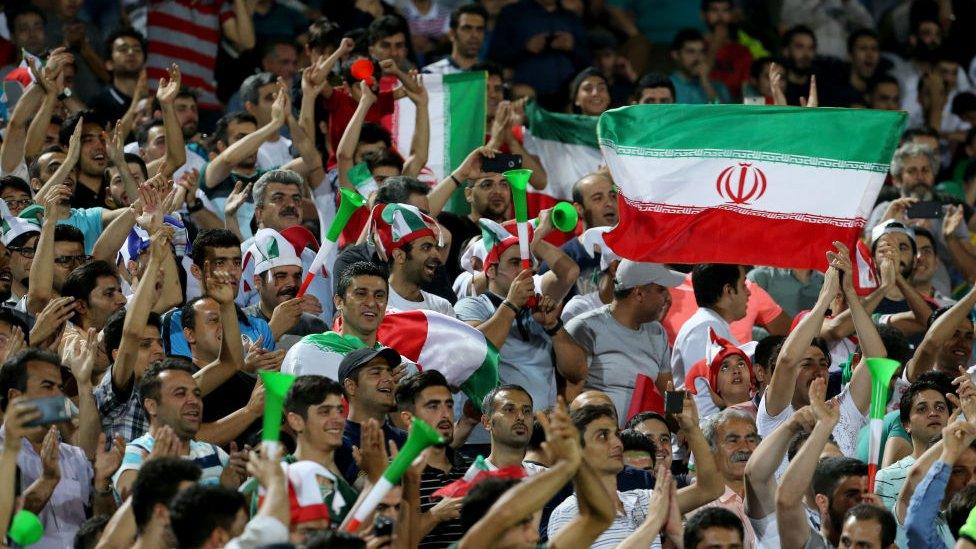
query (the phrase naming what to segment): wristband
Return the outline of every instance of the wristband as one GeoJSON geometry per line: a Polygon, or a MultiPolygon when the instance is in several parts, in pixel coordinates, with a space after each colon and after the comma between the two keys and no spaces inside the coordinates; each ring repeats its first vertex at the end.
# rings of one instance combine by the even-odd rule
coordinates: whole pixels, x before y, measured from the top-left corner
{"type": "Polygon", "coordinates": [[[509,301],[507,300],[502,301],[502,305],[506,306],[512,310],[516,315],[517,317],[520,313],[520,310],[509,301]]]}
{"type": "Polygon", "coordinates": [[[455,183],[458,187],[462,187],[464,186],[463,182],[458,179],[452,172],[449,176],[455,183]]]}
{"type": "Polygon", "coordinates": [[[551,337],[555,336],[562,328],[563,328],[564,324],[560,317],[554,326],[550,329],[544,329],[545,333],[551,337]]]}

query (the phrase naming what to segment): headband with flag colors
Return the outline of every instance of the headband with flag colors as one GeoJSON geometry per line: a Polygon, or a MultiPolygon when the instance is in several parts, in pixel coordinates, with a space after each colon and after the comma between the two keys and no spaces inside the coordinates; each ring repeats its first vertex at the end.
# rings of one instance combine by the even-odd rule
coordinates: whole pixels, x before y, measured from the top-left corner
{"type": "MultiPolygon", "coordinates": [[[[482,243],[486,253],[483,263],[483,270],[487,271],[490,266],[498,263],[502,254],[509,248],[519,244],[519,239],[500,224],[489,219],[481,218],[479,222],[482,232],[482,243]]],[[[532,227],[529,227],[529,239],[531,240],[533,234],[532,227]]]]}
{"type": "Polygon", "coordinates": [[[43,207],[35,204],[27,207],[17,216],[13,216],[9,209],[4,201],[0,200],[0,230],[2,230],[2,236],[0,239],[4,246],[8,246],[13,240],[22,235],[30,233],[40,233],[42,222],[39,216],[43,211],[43,207]]]}
{"type": "Polygon", "coordinates": [[[373,207],[370,222],[370,233],[374,236],[373,241],[388,257],[392,251],[420,238],[428,236],[438,239],[438,246],[443,243],[442,236],[435,220],[412,205],[397,203],[390,204],[379,204],[373,207]]]}

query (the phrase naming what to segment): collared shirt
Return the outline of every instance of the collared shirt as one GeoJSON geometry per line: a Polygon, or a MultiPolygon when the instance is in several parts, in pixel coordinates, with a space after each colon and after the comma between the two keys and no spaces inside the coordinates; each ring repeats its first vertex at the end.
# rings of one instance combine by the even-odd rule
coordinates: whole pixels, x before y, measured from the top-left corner
{"type": "Polygon", "coordinates": [[[116,388],[112,378],[113,364],[104,374],[102,379],[94,390],[96,405],[101,418],[102,429],[110,439],[116,435],[120,435],[127,441],[132,441],[146,433],[149,428],[149,423],[142,406],[142,400],[140,392],[133,376],[125,388],[116,388]]]}
{"type": "Polygon", "coordinates": [[[751,522],[744,508],[744,498],[726,485],[724,493],[718,498],[700,508],[701,509],[709,507],[720,507],[728,510],[737,516],[741,521],[744,527],[745,547],[752,548],[756,546],[756,535],[751,522]]]}
{"type": "MultiPolygon", "coordinates": [[[[463,477],[468,468],[472,464],[472,460],[447,448],[447,457],[451,464],[450,470],[446,472],[428,464],[421,475],[420,484],[420,494],[421,510],[426,513],[440,501],[432,499],[431,495],[439,489],[463,477]]],[[[420,548],[445,548],[453,542],[459,541],[464,535],[464,530],[459,519],[452,519],[440,523],[431,530],[419,543],[420,548]]]]}
{"type": "MultiPolygon", "coordinates": [[[[61,442],[59,446],[59,462],[61,477],[55,489],[47,503],[38,515],[44,527],[44,536],[37,544],[30,546],[44,549],[60,549],[73,546],[75,534],[87,517],[86,510],[89,506],[92,493],[93,467],[81,448],[61,442]]],[[[20,488],[22,492],[42,476],[43,468],[42,460],[28,440],[24,437],[17,459],[17,465],[20,471],[20,488]]],[[[0,443],[5,435],[5,430],[0,427],[0,443]]]]}

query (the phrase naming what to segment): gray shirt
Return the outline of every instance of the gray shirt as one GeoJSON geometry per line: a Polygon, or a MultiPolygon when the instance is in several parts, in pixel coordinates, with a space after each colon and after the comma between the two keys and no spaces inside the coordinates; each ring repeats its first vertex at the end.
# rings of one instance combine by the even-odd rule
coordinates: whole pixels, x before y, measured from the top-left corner
{"type": "Polygon", "coordinates": [[[573,338],[587,353],[589,367],[586,387],[606,392],[613,402],[622,426],[627,420],[627,413],[634,391],[637,374],[643,374],[655,380],[661,372],[671,372],[671,353],[664,328],[659,322],[644,323],[636,331],[621,324],[612,316],[609,305],[603,305],[597,309],[584,313],[569,321],[565,328],[573,338]]]}

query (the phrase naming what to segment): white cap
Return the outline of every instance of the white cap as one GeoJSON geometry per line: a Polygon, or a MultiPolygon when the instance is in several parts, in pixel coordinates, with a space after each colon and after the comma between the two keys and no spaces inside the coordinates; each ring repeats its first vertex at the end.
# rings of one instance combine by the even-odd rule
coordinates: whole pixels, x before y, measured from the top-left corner
{"type": "Polygon", "coordinates": [[[615,290],[624,290],[653,283],[669,288],[673,288],[682,284],[684,277],[681,273],[671,270],[657,263],[639,262],[623,259],[617,269],[615,277],[615,290]]]}

